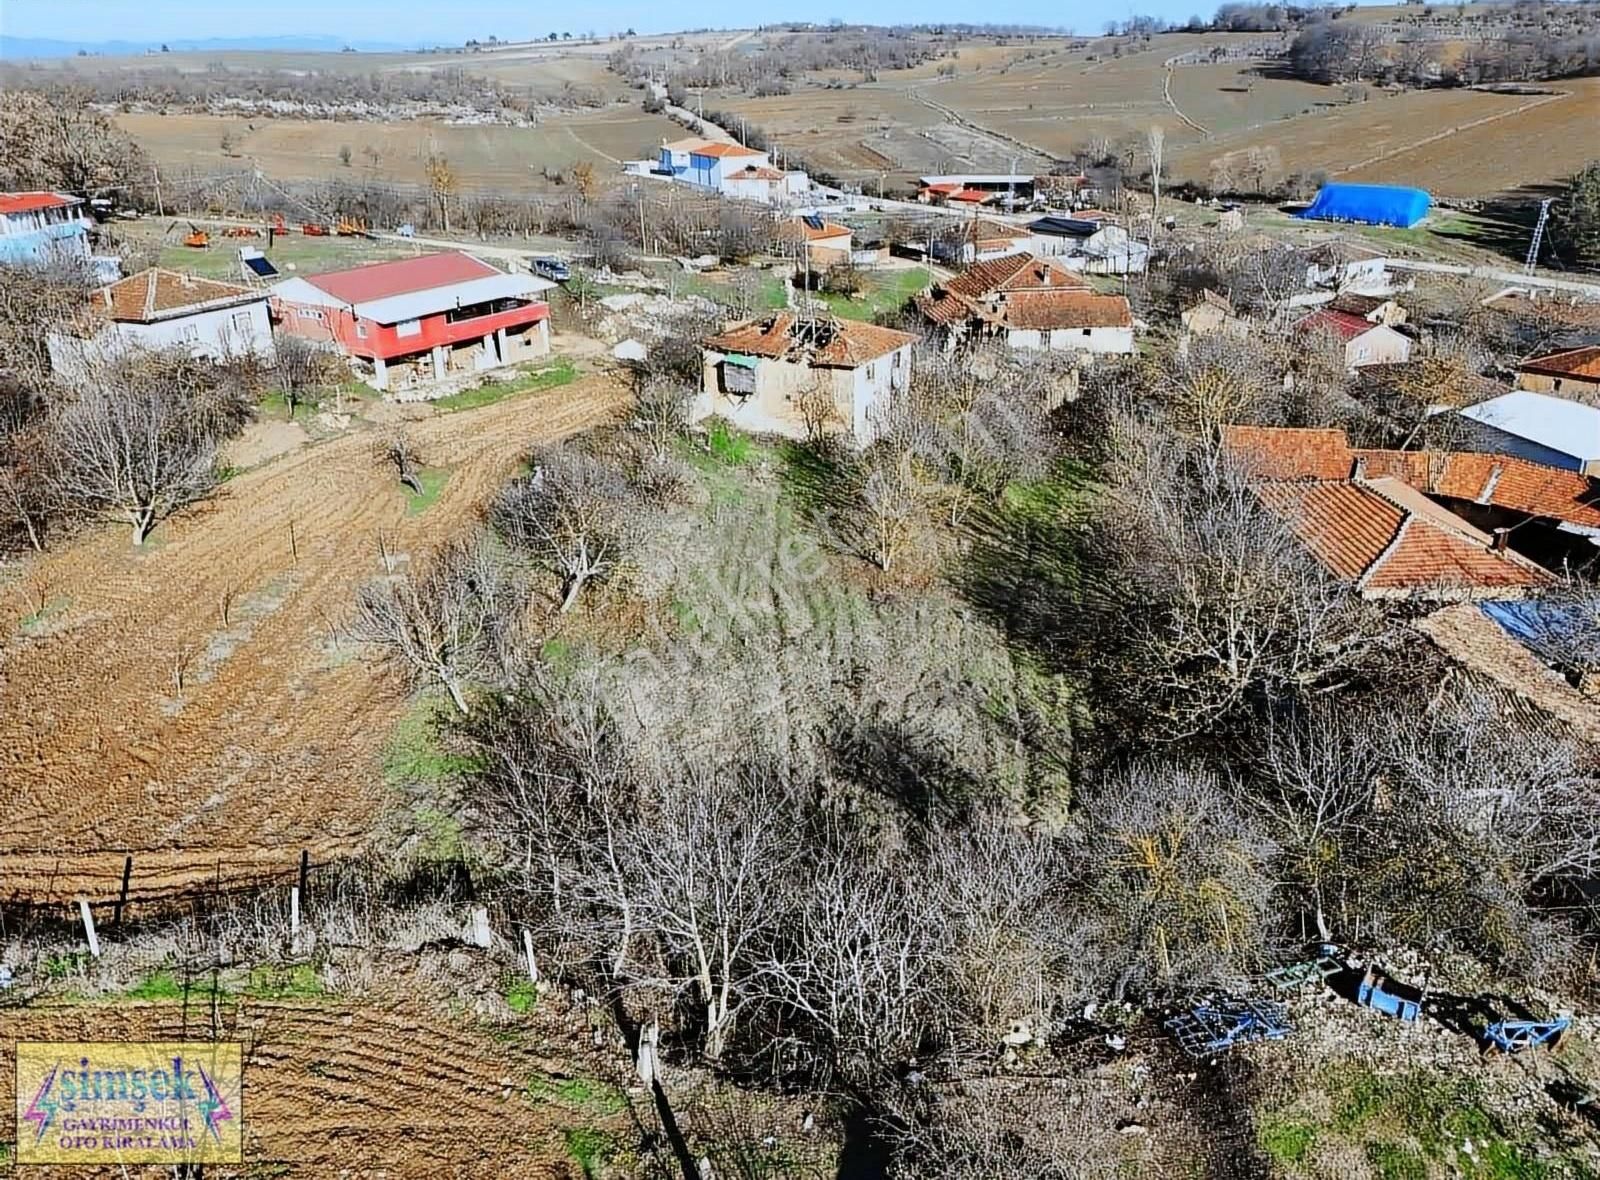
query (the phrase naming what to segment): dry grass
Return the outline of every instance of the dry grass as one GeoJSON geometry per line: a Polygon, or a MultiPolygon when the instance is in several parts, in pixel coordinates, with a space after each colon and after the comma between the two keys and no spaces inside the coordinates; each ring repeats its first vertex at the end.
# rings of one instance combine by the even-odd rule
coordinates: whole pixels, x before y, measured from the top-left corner
{"type": "Polygon", "coordinates": [[[426,184],[425,161],[432,151],[446,156],[463,190],[484,189],[519,192],[543,186],[542,169],[568,170],[582,160],[594,165],[598,176],[612,176],[617,160],[649,156],[663,138],[682,131],[663,116],[647,114],[635,107],[617,106],[556,116],[535,127],[451,125],[426,121],[360,123],[287,119],[245,119],[209,115],[132,113],[116,119],[175,178],[223,173],[255,166],[271,179],[318,180],[334,177],[356,181],[372,177],[387,183],[426,184]],[[234,156],[224,156],[220,144],[225,132],[235,136],[234,156]],[[380,154],[374,169],[362,152],[370,146],[380,154]],[[352,165],[344,165],[339,158],[342,146],[352,148],[352,165]]]}

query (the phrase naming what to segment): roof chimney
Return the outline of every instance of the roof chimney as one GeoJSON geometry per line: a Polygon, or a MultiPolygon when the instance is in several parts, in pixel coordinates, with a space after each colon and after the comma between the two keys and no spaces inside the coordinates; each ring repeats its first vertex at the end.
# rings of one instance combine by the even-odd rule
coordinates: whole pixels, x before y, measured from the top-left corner
{"type": "Polygon", "coordinates": [[[1493,535],[1492,548],[1495,553],[1505,553],[1507,549],[1509,532],[1509,528],[1501,527],[1493,530],[1493,535]]]}
{"type": "Polygon", "coordinates": [[[1351,475],[1352,481],[1363,481],[1367,478],[1366,461],[1365,456],[1357,456],[1354,460],[1351,475]]]}

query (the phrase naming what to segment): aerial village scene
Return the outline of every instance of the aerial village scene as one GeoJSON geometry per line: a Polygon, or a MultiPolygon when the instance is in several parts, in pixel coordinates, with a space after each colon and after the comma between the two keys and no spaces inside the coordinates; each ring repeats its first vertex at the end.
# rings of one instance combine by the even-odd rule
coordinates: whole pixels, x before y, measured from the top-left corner
{"type": "Polygon", "coordinates": [[[765,8],[531,10],[507,3],[227,6],[2,0],[0,42],[0,1176],[834,1180],[1155,1178],[1581,1180],[1600,1177],[1600,3],[1590,0],[1328,5],[1227,2],[1213,13],[868,6],[819,15],[765,8]]]}

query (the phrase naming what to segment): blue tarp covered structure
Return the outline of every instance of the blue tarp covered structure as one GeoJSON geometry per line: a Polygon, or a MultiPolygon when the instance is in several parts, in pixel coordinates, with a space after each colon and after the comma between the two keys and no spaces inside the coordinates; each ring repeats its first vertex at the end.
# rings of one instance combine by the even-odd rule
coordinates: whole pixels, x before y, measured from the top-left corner
{"type": "Polygon", "coordinates": [[[1431,197],[1426,191],[1411,187],[1330,183],[1321,188],[1311,206],[1300,214],[1301,218],[1352,222],[1410,228],[1426,217],[1431,205],[1431,197]]]}

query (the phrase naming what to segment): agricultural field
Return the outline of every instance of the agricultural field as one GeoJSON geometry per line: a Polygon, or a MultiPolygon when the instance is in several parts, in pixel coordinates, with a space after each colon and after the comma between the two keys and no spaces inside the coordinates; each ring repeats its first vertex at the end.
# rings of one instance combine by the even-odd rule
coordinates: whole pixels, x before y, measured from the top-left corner
{"type": "MultiPolygon", "coordinates": [[[[1206,180],[1212,160],[1253,147],[1273,147],[1285,173],[1323,171],[1350,179],[1419,184],[1444,197],[1482,197],[1567,176],[1593,154],[1592,129],[1600,95],[1592,78],[1548,84],[1552,95],[1515,96],[1465,90],[1426,90],[1393,94],[1367,86],[1355,102],[1344,90],[1277,75],[1265,62],[1233,57],[1200,64],[1167,64],[1180,55],[1235,52],[1274,42],[1271,35],[1173,33],[1113,54],[1108,39],[1048,39],[1002,47],[987,42],[960,49],[956,57],[864,80],[845,71],[813,72],[791,95],[764,97],[706,92],[705,105],[732,112],[765,129],[783,148],[852,183],[903,185],[929,173],[1041,169],[1095,143],[1134,144],[1156,124],[1166,132],[1169,173],[1180,179],[1206,180]]],[[[1386,8],[1363,13],[1364,19],[1393,18],[1386,8]]]]}
{"type": "Polygon", "coordinates": [[[425,161],[431,153],[446,157],[462,191],[493,190],[515,193],[548,186],[543,170],[565,171],[585,160],[603,177],[614,174],[620,161],[650,155],[663,139],[682,131],[664,116],[648,114],[634,106],[612,106],[602,110],[553,114],[537,127],[449,124],[426,121],[366,122],[234,118],[210,115],[136,113],[117,116],[117,120],[176,181],[256,167],[272,180],[341,180],[425,185],[425,161]],[[230,153],[224,154],[221,145],[224,135],[232,136],[230,153]],[[340,149],[350,148],[351,164],[343,164],[340,149]],[[368,147],[379,154],[375,162],[367,152],[368,147]]]}
{"type": "Polygon", "coordinates": [[[1275,148],[1286,172],[1322,170],[1347,180],[1418,185],[1444,197],[1484,197],[1526,185],[1546,183],[1570,175],[1594,155],[1592,132],[1600,105],[1600,80],[1589,78],[1550,84],[1550,95],[1507,95],[1468,90],[1415,91],[1394,95],[1374,94],[1369,100],[1188,144],[1171,153],[1175,175],[1203,180],[1212,159],[1257,146],[1275,148]]]}
{"type": "Polygon", "coordinates": [[[400,687],[375,677],[339,639],[339,624],[359,585],[468,522],[534,443],[563,436],[607,418],[622,397],[612,380],[593,376],[556,390],[508,397],[482,410],[429,417],[410,428],[428,467],[448,473],[423,512],[375,461],[369,432],[340,435],[232,477],[214,502],[163,523],[143,548],[131,548],[125,531],[106,527],[24,564],[0,589],[6,637],[0,652],[0,869],[0,897],[40,901],[115,897],[125,856],[134,856],[132,897],[178,892],[203,881],[227,883],[291,872],[303,847],[317,863],[361,850],[385,801],[381,753],[405,707],[400,687]]]}

